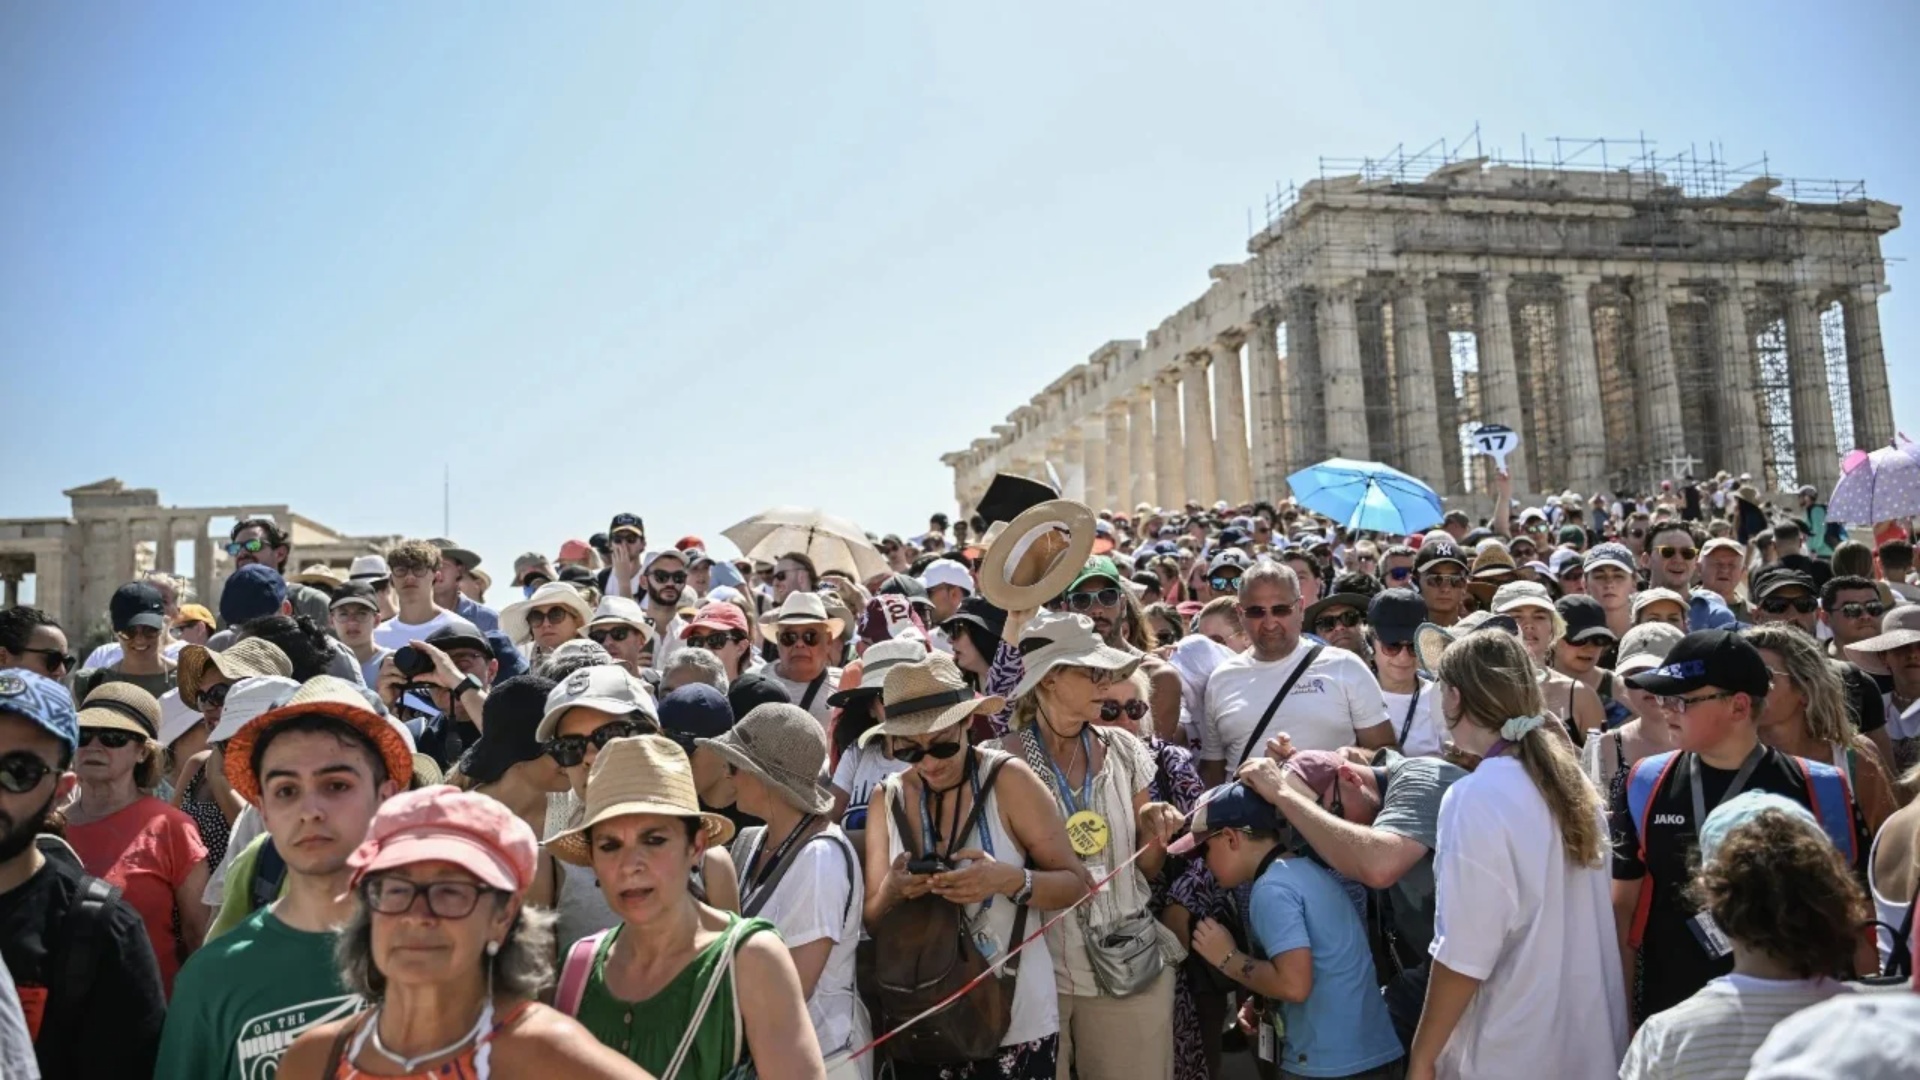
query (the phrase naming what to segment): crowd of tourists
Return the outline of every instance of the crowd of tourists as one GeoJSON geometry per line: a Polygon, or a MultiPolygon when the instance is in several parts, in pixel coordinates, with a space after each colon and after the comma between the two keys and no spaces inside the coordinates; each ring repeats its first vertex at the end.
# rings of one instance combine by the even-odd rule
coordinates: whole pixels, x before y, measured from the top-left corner
{"type": "Polygon", "coordinates": [[[695,536],[654,544],[638,514],[499,568],[451,539],[407,540],[344,568],[298,565],[280,523],[241,520],[225,546],[236,567],[216,598],[158,571],[119,587],[97,644],[31,606],[0,611],[0,1076],[49,1078],[664,1077],[1211,1080],[1248,1067],[1268,1078],[1893,1078],[1920,1069],[1920,984],[1913,981],[1920,856],[1920,596],[1909,521],[1852,534],[1826,522],[1817,491],[1771,506],[1740,478],[1718,477],[1637,497],[1565,495],[1523,508],[1499,484],[1486,514],[1455,510],[1429,532],[1349,532],[1293,503],[1110,509],[1090,519],[1091,548],[1026,607],[989,600],[996,522],[934,515],[924,533],[867,538],[887,569],[861,578],[802,551],[729,559],[695,536]]]}

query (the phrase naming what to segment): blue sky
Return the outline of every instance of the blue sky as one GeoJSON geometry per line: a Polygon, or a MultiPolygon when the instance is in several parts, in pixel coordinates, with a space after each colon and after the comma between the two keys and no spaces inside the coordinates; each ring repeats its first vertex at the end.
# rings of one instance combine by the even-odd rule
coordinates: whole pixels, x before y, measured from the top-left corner
{"type": "MultiPolygon", "coordinates": [[[[452,533],[499,565],[634,509],[656,539],[708,535],[772,503],[822,504],[877,530],[917,530],[952,491],[939,461],[1108,339],[1136,337],[1205,290],[1209,265],[1243,258],[1249,217],[1278,182],[1314,176],[1319,156],[1360,157],[1482,128],[1487,145],[1518,154],[1521,136],[1647,136],[1668,150],[1715,141],[1735,163],[1767,155],[1782,176],[1864,178],[1875,197],[1916,208],[1919,5],[1743,3],[1000,4],[11,4],[0,7],[0,370],[14,427],[0,516],[64,513],[61,488],[114,474],[180,505],[277,502],[349,532],[439,533],[442,466],[452,469],[452,533]]],[[[1920,437],[1920,276],[1900,260],[1881,308],[1899,426],[1920,437]]],[[[1910,222],[1886,244],[1889,259],[1912,260],[1920,227],[1910,222]]]]}

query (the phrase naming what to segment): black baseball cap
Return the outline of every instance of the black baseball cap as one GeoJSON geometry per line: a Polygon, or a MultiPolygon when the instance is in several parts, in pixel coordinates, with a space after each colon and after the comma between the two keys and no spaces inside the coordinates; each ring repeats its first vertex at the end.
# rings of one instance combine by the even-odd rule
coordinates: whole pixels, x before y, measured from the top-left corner
{"type": "Polygon", "coordinates": [[[1420,571],[1433,564],[1443,562],[1457,563],[1464,572],[1469,564],[1468,558],[1455,543],[1443,538],[1432,538],[1422,544],[1415,557],[1415,570],[1420,571]]]}
{"type": "Polygon", "coordinates": [[[1756,578],[1753,588],[1753,599],[1762,600],[1774,593],[1789,588],[1801,588],[1810,595],[1817,595],[1818,592],[1810,575],[1794,570],[1776,566],[1763,571],[1756,578]]]}
{"type": "Polygon", "coordinates": [[[1556,609],[1563,619],[1566,628],[1564,636],[1568,642],[1576,644],[1584,643],[1595,638],[1603,638],[1609,642],[1617,640],[1617,636],[1608,625],[1606,612],[1603,606],[1594,598],[1583,594],[1569,594],[1556,601],[1556,609]]]}
{"type": "Polygon", "coordinates": [[[633,531],[644,537],[645,533],[644,523],[638,515],[624,512],[614,515],[607,531],[608,538],[616,536],[622,531],[633,531]]]}
{"type": "Polygon", "coordinates": [[[375,590],[368,581],[350,581],[336,589],[329,605],[329,610],[337,609],[343,606],[356,604],[378,612],[378,603],[375,590]]]}
{"type": "Polygon", "coordinates": [[[1404,588],[1392,588],[1381,591],[1373,597],[1367,608],[1367,622],[1372,628],[1377,639],[1386,643],[1401,644],[1413,641],[1417,628],[1428,620],[1428,606],[1418,590],[1404,588]]]}
{"type": "Polygon", "coordinates": [[[429,634],[424,640],[445,651],[457,648],[471,649],[482,653],[490,658],[494,658],[494,650],[491,643],[475,624],[458,616],[449,615],[447,623],[429,634]]]}
{"type": "Polygon", "coordinates": [[[157,588],[145,582],[133,582],[120,586],[110,599],[110,617],[114,631],[124,631],[137,627],[148,627],[165,632],[167,624],[164,600],[157,588]]]}
{"type": "Polygon", "coordinates": [[[1722,629],[1692,632],[1674,644],[1660,667],[1624,678],[1629,686],[1657,695],[1677,695],[1708,687],[1760,697],[1767,693],[1771,685],[1771,673],[1759,650],[1735,631],[1722,629]]]}

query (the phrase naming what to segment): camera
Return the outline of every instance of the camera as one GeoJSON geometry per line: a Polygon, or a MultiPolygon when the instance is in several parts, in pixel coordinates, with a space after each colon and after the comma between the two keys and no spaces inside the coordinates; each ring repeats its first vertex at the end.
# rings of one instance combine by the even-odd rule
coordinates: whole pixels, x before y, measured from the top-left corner
{"type": "Polygon", "coordinates": [[[409,680],[417,679],[433,670],[434,664],[428,656],[410,645],[405,645],[398,649],[394,655],[395,668],[409,680]]]}

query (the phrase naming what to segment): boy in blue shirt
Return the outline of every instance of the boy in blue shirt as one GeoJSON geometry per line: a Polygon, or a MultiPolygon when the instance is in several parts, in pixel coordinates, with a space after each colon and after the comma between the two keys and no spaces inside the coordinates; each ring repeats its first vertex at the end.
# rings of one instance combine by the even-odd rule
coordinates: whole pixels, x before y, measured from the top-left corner
{"type": "Polygon", "coordinates": [[[1237,781],[1210,790],[1194,808],[1186,834],[1169,847],[1170,855],[1200,851],[1209,870],[1225,890],[1253,881],[1248,922],[1255,955],[1239,952],[1231,933],[1212,920],[1202,920],[1193,931],[1192,950],[1251,992],[1279,1003],[1285,1038],[1277,1060],[1281,1077],[1394,1080],[1404,1074],[1404,1052],[1376,983],[1372,958],[1363,924],[1345,890],[1328,870],[1311,860],[1275,808],[1237,781]]]}

